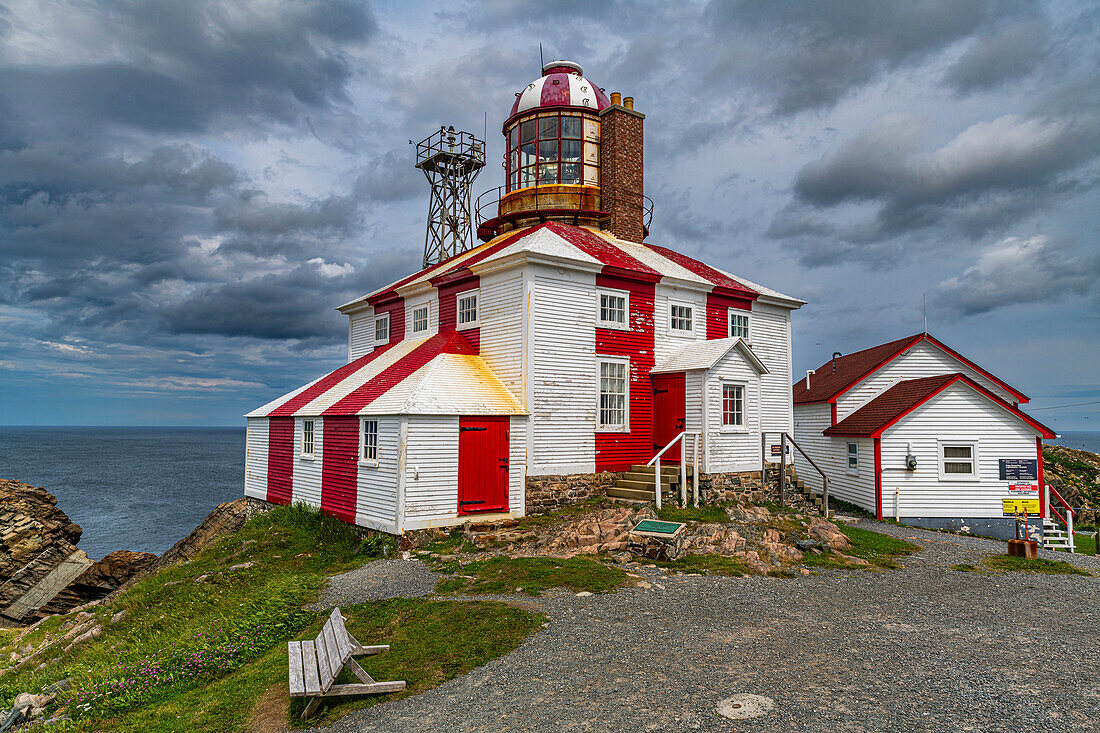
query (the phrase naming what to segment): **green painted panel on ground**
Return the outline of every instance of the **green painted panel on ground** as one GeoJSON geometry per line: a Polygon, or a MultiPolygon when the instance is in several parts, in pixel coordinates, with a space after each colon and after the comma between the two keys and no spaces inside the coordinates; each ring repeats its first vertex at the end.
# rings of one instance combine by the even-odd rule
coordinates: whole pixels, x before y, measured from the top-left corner
{"type": "Polygon", "coordinates": [[[638,532],[645,532],[657,534],[661,534],[674,535],[680,528],[684,526],[682,523],[653,520],[644,520],[635,527],[633,531],[638,532]]]}

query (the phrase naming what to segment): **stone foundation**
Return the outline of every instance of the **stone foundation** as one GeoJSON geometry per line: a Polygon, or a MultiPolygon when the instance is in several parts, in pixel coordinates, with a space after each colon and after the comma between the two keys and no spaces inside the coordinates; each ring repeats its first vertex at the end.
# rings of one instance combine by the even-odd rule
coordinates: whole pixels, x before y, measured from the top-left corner
{"type": "Polygon", "coordinates": [[[606,495],[606,489],[614,484],[620,474],[609,472],[590,474],[530,476],[526,477],[526,499],[525,506],[526,514],[540,514],[560,509],[567,506],[583,503],[589,498],[606,495]]]}
{"type": "Polygon", "coordinates": [[[699,481],[701,502],[706,503],[716,503],[735,500],[744,502],[757,503],[774,498],[768,495],[761,477],[761,471],[752,472],[709,473],[701,473],[699,481]]]}

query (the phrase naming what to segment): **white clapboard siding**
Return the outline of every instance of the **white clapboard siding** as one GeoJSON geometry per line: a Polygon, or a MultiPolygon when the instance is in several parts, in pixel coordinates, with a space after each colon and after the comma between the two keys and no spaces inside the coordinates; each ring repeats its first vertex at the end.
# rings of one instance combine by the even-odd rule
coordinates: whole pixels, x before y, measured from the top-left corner
{"type": "Polygon", "coordinates": [[[295,437],[293,466],[292,495],[292,503],[303,502],[312,506],[321,507],[321,497],[323,454],[323,418],[315,416],[314,421],[314,452],[312,460],[301,456],[303,428],[303,418],[295,418],[294,433],[295,437]]]}
{"type": "Polygon", "coordinates": [[[479,294],[480,352],[487,364],[513,394],[523,400],[524,312],[525,314],[523,276],[521,271],[513,270],[500,273],[485,274],[481,277],[479,294]]]}
{"type": "MultiPolygon", "coordinates": [[[[768,432],[792,431],[793,425],[791,378],[790,311],[785,308],[754,302],[750,318],[750,341],[754,353],[764,364],[770,372],[761,377],[761,411],[762,429],[768,432]]],[[[769,439],[770,444],[778,441],[769,439]]]]}
{"type": "Polygon", "coordinates": [[[246,460],[245,495],[252,497],[266,500],[269,444],[268,418],[248,418],[246,424],[246,460]]]}
{"type": "MultiPolygon", "coordinates": [[[[819,465],[832,481],[837,471],[829,468],[827,462],[833,459],[832,454],[834,450],[832,439],[821,434],[831,425],[831,406],[825,402],[794,406],[794,429],[792,434],[795,440],[811,459],[819,465]]],[[[799,475],[815,492],[820,492],[822,488],[819,474],[808,465],[805,470],[799,469],[799,475]]]]}
{"type": "MultiPolygon", "coordinates": [[[[850,439],[825,436],[821,433],[831,425],[831,406],[827,404],[796,405],[794,435],[797,443],[828,477],[831,496],[857,505],[871,512],[876,511],[874,473],[874,444],[872,439],[850,439]],[[854,472],[848,469],[847,445],[850,441],[857,444],[857,467],[854,472]]],[[[804,461],[797,464],[799,477],[817,494],[823,490],[820,474],[804,461]]]]}
{"type": "Polygon", "coordinates": [[[353,313],[349,317],[349,362],[373,351],[374,333],[374,307],[353,313]]]}
{"type": "Polygon", "coordinates": [[[526,458],[527,444],[528,416],[512,416],[510,420],[509,433],[509,510],[517,516],[523,516],[525,512],[525,483],[527,472],[526,458]]]}
{"type": "Polygon", "coordinates": [[[682,347],[697,341],[706,339],[706,293],[658,283],[655,287],[654,308],[654,331],[655,345],[654,352],[656,362],[660,362],[682,347]],[[690,335],[678,331],[673,333],[670,329],[670,306],[674,304],[689,305],[693,307],[692,331],[690,335]]]}
{"type": "Polygon", "coordinates": [[[374,466],[360,461],[357,470],[356,521],[357,525],[394,533],[396,527],[397,491],[400,452],[399,440],[400,418],[393,416],[378,416],[378,423],[378,465],[374,466]]]}
{"type": "Polygon", "coordinates": [[[533,414],[533,452],[528,469],[532,475],[591,473],[595,470],[595,431],[597,402],[597,380],[595,350],[595,276],[583,273],[572,275],[538,267],[532,274],[533,304],[533,406],[529,407],[533,414]]]}
{"type": "Polygon", "coordinates": [[[963,373],[1010,403],[1015,401],[1014,397],[1002,387],[983,375],[927,341],[921,341],[910,349],[848,391],[837,400],[837,420],[841,420],[900,381],[952,373],[963,373]]]}
{"type": "Polygon", "coordinates": [[[897,488],[900,517],[1002,517],[1001,499],[1009,497],[1008,482],[999,480],[998,459],[1035,459],[1037,455],[1035,429],[966,386],[956,383],[922,405],[884,433],[881,448],[883,472],[883,511],[885,516],[894,516],[894,493],[897,488]],[[939,476],[939,441],[977,442],[978,480],[941,480],[939,476]],[[908,444],[919,462],[915,471],[903,470],[908,444]]]}
{"type": "Polygon", "coordinates": [[[457,517],[457,509],[459,418],[455,416],[409,415],[408,423],[404,512],[405,510],[405,530],[442,524],[457,517]]]}
{"type": "Polygon", "coordinates": [[[406,338],[417,339],[429,337],[438,333],[439,318],[438,307],[438,291],[434,288],[427,291],[408,296],[405,301],[404,325],[406,338]],[[426,331],[413,332],[413,310],[427,304],[429,309],[428,318],[428,327],[426,331]]]}
{"type": "Polygon", "coordinates": [[[759,470],[760,462],[759,412],[760,400],[760,375],[737,350],[731,350],[713,367],[707,371],[705,383],[706,436],[705,469],[708,473],[749,471],[759,470]],[[745,389],[744,400],[744,424],[742,428],[727,427],[723,425],[723,386],[727,383],[742,385],[745,389]]]}

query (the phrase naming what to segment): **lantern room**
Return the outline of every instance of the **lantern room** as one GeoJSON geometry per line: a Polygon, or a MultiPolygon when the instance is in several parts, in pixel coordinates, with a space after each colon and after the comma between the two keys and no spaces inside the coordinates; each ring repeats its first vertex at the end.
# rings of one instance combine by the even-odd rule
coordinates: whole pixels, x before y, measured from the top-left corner
{"type": "Polygon", "coordinates": [[[479,215],[478,237],[486,241],[501,233],[550,220],[607,228],[623,238],[639,241],[645,236],[650,208],[642,192],[641,121],[645,117],[633,109],[633,98],[622,99],[617,93],[610,96],[586,77],[578,64],[561,60],[544,65],[541,76],[518,92],[510,114],[503,127],[506,144],[504,165],[505,184],[480,196],[476,207],[479,215]]]}

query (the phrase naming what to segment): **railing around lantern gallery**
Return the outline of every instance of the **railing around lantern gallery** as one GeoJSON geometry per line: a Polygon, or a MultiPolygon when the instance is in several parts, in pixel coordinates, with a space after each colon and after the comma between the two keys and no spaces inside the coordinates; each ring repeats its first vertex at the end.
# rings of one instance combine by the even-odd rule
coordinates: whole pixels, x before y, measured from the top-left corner
{"type": "Polygon", "coordinates": [[[500,186],[487,190],[478,196],[474,206],[478,237],[484,239],[491,234],[486,226],[532,218],[566,218],[597,220],[603,228],[612,223],[614,215],[607,210],[609,202],[641,209],[643,230],[648,234],[653,216],[653,200],[642,193],[626,193],[622,195],[613,195],[601,192],[595,187],[572,184],[546,183],[508,191],[506,186],[500,186]],[[518,198],[522,197],[522,204],[517,203],[515,211],[500,213],[501,200],[513,194],[518,198]],[[578,202],[591,201],[592,209],[569,205],[563,205],[563,200],[574,196],[578,202]]]}
{"type": "Polygon", "coordinates": [[[687,463],[686,436],[692,436],[693,440],[692,463],[692,482],[693,504],[697,509],[699,505],[699,453],[701,433],[696,431],[681,431],[645,465],[654,467],[655,477],[655,500],[657,509],[662,509],[662,484],[661,457],[679,441],[681,449],[680,462],[680,474],[681,506],[687,506],[687,463]]]}
{"type": "Polygon", "coordinates": [[[1075,547],[1073,530],[1074,524],[1074,510],[1070,505],[1050,484],[1046,484],[1045,489],[1046,515],[1053,520],[1055,516],[1066,528],[1067,539],[1066,540],[1069,553],[1075,553],[1075,547]],[[1064,517],[1050,500],[1053,496],[1061,505],[1065,512],[1064,517]]]}

